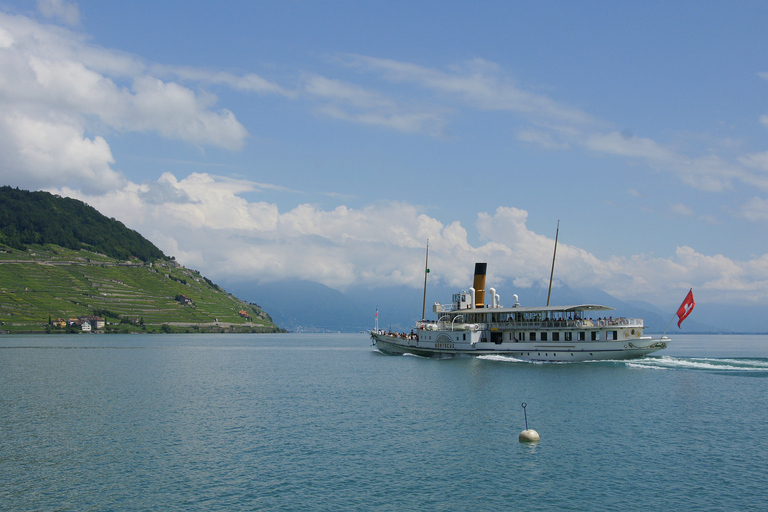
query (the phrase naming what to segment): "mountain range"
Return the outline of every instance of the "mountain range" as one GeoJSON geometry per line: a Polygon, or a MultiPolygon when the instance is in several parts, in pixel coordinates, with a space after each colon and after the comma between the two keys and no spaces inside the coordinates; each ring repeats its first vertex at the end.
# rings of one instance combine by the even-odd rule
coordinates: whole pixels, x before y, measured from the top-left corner
{"type": "MultiPolygon", "coordinates": [[[[354,288],[342,292],[312,281],[296,280],[284,280],[270,283],[260,283],[256,281],[223,282],[222,286],[241,299],[256,303],[271,315],[277,325],[294,332],[356,332],[372,329],[375,325],[377,311],[379,328],[406,332],[413,328],[415,321],[422,318],[423,290],[408,287],[354,288]]],[[[681,333],[768,333],[768,321],[763,308],[757,306],[747,307],[697,303],[693,312],[678,330],[676,308],[666,311],[644,301],[624,301],[596,288],[573,290],[563,283],[552,289],[551,305],[599,304],[615,308],[615,316],[643,318],[648,333],[661,333],[668,327],[668,334],[681,333]]],[[[507,306],[513,304],[512,294],[518,294],[520,305],[537,306],[546,304],[548,289],[536,287],[517,289],[501,296],[501,304],[507,306]]],[[[424,318],[434,318],[431,305],[435,302],[448,303],[456,290],[440,286],[428,287],[424,318]]]]}

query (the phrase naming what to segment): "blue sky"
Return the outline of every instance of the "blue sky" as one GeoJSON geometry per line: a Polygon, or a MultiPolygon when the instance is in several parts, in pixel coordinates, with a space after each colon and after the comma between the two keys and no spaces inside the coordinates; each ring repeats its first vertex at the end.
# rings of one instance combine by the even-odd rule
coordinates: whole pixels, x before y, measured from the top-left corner
{"type": "Polygon", "coordinates": [[[692,286],[698,301],[755,304],[768,300],[768,39],[764,28],[768,7],[764,2],[216,2],[110,2],[0,1],[0,174],[3,184],[77,197],[140,232],[185,265],[218,280],[306,278],[340,289],[421,283],[424,243],[430,239],[431,279],[459,287],[468,287],[474,261],[487,261],[496,289],[508,291],[547,280],[557,220],[561,223],[557,276],[572,287],[598,287],[623,299],[642,299],[661,306],[678,304],[692,286]]]}

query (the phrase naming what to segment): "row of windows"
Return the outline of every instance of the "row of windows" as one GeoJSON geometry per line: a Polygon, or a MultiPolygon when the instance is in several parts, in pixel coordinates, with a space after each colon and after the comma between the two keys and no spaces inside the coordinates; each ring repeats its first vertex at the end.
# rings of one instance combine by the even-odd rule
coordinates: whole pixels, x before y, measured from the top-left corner
{"type": "MultiPolygon", "coordinates": [[[[557,331],[549,332],[542,332],[538,333],[539,336],[537,340],[537,332],[533,331],[527,333],[527,337],[528,341],[574,341],[574,334],[577,341],[587,341],[587,331],[578,331],[574,332],[570,331],[561,332],[557,331]]],[[[605,331],[605,340],[617,340],[617,331],[605,331]]],[[[589,336],[591,341],[595,341],[599,340],[599,331],[589,331],[589,336]]],[[[526,332],[518,332],[516,341],[526,341],[526,332]]],[[[508,340],[513,341],[511,332],[508,340]]]]}

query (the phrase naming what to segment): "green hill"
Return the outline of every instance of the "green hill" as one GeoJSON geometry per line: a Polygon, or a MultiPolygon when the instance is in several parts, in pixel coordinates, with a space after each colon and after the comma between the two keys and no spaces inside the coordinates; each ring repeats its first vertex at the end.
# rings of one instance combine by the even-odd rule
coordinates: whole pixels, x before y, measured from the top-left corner
{"type": "Polygon", "coordinates": [[[55,244],[68,249],[82,249],[91,250],[118,259],[135,258],[144,261],[167,258],[161,251],[137,232],[129,229],[120,222],[106,217],[93,208],[78,200],[60,197],[43,191],[31,192],[5,186],[0,188],[0,243],[22,251],[29,245],[55,244]]]}
{"type": "Polygon", "coordinates": [[[101,317],[105,322],[103,332],[276,332],[281,331],[258,305],[246,303],[228,293],[194,270],[183,268],[141,236],[114,219],[108,219],[84,203],[42,192],[27,192],[0,186],[0,332],[80,332],[77,326],[57,326],[59,318],[66,321],[83,317],[101,317]]]}

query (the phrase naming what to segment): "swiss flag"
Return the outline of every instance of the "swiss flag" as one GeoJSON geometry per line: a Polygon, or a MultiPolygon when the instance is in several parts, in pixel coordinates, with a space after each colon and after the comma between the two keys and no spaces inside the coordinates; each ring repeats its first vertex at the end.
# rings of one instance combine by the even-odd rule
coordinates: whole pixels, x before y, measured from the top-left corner
{"type": "Polygon", "coordinates": [[[678,324],[677,323],[679,329],[682,322],[691,312],[694,308],[695,304],[694,297],[691,289],[687,295],[685,299],[677,311],[677,315],[679,319],[678,324]]]}

